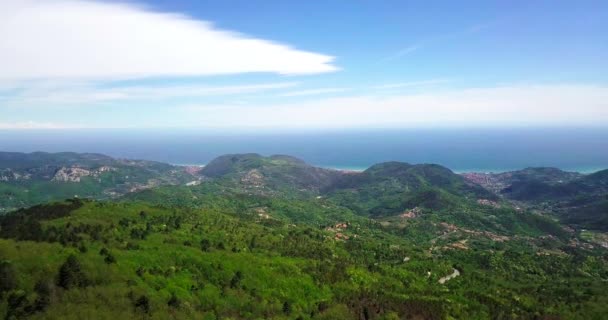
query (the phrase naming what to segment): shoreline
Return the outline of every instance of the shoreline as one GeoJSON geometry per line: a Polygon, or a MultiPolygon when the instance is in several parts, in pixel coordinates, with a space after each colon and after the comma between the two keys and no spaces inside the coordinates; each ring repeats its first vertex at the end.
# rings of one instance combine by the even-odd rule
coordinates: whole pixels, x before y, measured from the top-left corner
{"type": "MultiPolygon", "coordinates": [[[[569,172],[573,172],[583,174],[591,174],[600,171],[608,169],[608,166],[604,167],[594,167],[568,168],[563,168],[547,166],[531,166],[519,168],[491,169],[451,169],[450,167],[442,165],[457,174],[477,173],[490,174],[497,174],[516,171],[523,170],[527,168],[536,167],[545,167],[556,168],[563,171],[569,172]]],[[[318,165],[317,167],[336,170],[340,171],[353,172],[361,172],[365,171],[369,167],[355,166],[336,166],[318,165]]]]}
{"type": "MultiPolygon", "coordinates": [[[[532,167],[547,167],[556,168],[563,171],[584,174],[589,174],[608,169],[608,166],[604,168],[602,167],[592,167],[568,168],[563,168],[547,166],[531,166],[519,168],[486,169],[452,169],[446,166],[444,166],[457,174],[477,173],[484,174],[496,174],[517,171],[532,167]]],[[[346,172],[362,172],[369,168],[372,165],[365,167],[366,166],[347,165],[343,166],[337,165],[324,165],[310,164],[313,166],[320,168],[329,169],[346,172]]],[[[206,164],[189,163],[168,163],[172,165],[183,167],[197,167],[202,168],[206,166],[206,164]]]]}

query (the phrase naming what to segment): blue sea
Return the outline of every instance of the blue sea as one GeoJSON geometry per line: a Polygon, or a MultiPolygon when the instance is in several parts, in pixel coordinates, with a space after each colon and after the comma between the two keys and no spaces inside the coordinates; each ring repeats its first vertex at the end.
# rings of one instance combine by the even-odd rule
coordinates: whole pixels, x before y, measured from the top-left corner
{"type": "Polygon", "coordinates": [[[66,151],[103,153],[114,157],[153,160],[170,163],[204,165],[216,156],[229,153],[287,154],[298,157],[314,165],[339,169],[362,170],[375,163],[394,160],[412,163],[437,163],[448,167],[457,172],[500,172],[535,166],[550,166],[572,171],[591,172],[608,168],[608,128],[583,129],[579,128],[519,128],[515,129],[432,129],[295,132],[273,133],[256,133],[206,132],[193,130],[0,130],[0,151],[16,151],[23,152],[42,151],[53,152],[66,151]]]}

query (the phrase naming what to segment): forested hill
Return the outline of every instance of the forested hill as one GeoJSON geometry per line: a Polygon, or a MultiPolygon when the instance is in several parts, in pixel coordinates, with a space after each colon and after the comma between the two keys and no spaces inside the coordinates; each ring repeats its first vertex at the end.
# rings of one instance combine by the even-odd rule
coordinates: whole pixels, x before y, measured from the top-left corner
{"type": "Polygon", "coordinates": [[[242,187],[270,191],[285,191],[316,192],[329,187],[345,173],[341,171],[314,167],[297,158],[284,155],[274,155],[267,157],[256,154],[234,154],[221,156],[213,160],[199,172],[204,177],[220,179],[226,181],[230,180],[242,187]]]}
{"type": "Polygon", "coordinates": [[[16,170],[23,169],[29,169],[39,167],[47,167],[68,166],[73,165],[87,167],[91,167],[108,165],[116,161],[112,158],[103,154],[85,153],[63,152],[57,153],[37,152],[29,153],[7,152],[0,152],[0,168],[11,168],[16,170]]]}
{"type": "Polygon", "coordinates": [[[420,164],[414,165],[398,162],[388,162],[374,165],[365,171],[344,176],[328,189],[330,197],[357,212],[379,216],[394,215],[415,207],[424,207],[430,209],[446,209],[452,206],[484,200],[493,201],[498,200],[497,196],[476,184],[467,181],[447,168],[433,164],[420,164]]]}
{"type": "Polygon", "coordinates": [[[560,218],[563,222],[573,226],[590,229],[608,231],[608,169],[585,175],[571,172],[567,172],[554,168],[528,168],[523,170],[496,174],[481,174],[477,173],[465,174],[467,180],[477,183],[494,192],[498,195],[528,208],[552,214],[560,218]]]}
{"type": "Polygon", "coordinates": [[[42,152],[24,153],[0,152],[0,213],[16,208],[25,207],[46,202],[74,197],[89,197],[99,199],[114,198],[126,193],[165,184],[182,184],[197,179],[180,167],[153,161],[116,159],[100,154],[83,154],[67,152],[59,153],[46,153],[42,152]]]}
{"type": "MultiPolygon", "coordinates": [[[[565,223],[595,229],[608,229],[606,210],[608,202],[608,170],[589,175],[563,171],[555,168],[529,168],[519,171],[496,174],[456,174],[447,168],[434,164],[410,164],[402,162],[379,163],[362,172],[343,171],[314,167],[299,159],[285,155],[262,156],[258,154],[235,154],[220,156],[202,168],[189,168],[150,161],[117,159],[98,154],[58,153],[20,153],[0,152],[0,212],[73,197],[104,199],[116,198],[130,193],[162,186],[191,186],[184,189],[179,201],[184,205],[191,201],[183,196],[198,188],[218,188],[239,193],[298,198],[321,196],[364,216],[388,217],[398,215],[414,208],[439,211],[443,210],[499,203],[504,207],[525,206],[546,211],[560,218],[565,223]]],[[[161,191],[155,189],[134,198],[161,191]]]]}
{"type": "MultiPolygon", "coordinates": [[[[317,168],[291,156],[228,155],[217,158],[204,168],[186,168],[145,161],[118,160],[98,155],[56,154],[4,154],[4,169],[12,178],[1,182],[4,198],[20,189],[33,202],[64,195],[52,190],[70,187],[80,195],[89,188],[91,198],[103,197],[103,190],[114,190],[135,180],[149,183],[102,201],[73,198],[19,209],[0,215],[0,317],[11,319],[441,319],[602,319],[608,311],[608,235],[572,227],[558,222],[551,212],[528,206],[466,176],[459,175],[440,165],[391,162],[377,164],[360,173],[317,168]]],[[[572,177],[565,183],[550,170],[542,170],[549,185],[578,182],[595,183],[600,194],[604,174],[572,177]]]]}

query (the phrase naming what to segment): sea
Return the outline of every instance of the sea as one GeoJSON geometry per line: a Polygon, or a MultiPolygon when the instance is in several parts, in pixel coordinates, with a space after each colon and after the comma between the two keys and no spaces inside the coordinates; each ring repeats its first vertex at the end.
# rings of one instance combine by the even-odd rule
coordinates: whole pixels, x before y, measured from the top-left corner
{"type": "Polygon", "coordinates": [[[411,163],[436,163],[447,167],[456,172],[502,172],[531,167],[556,167],[564,170],[588,173],[608,168],[608,125],[607,128],[536,128],[434,129],[400,129],[296,131],[275,132],[237,131],[212,131],[176,129],[136,129],[12,130],[0,130],[0,151],[27,152],[41,151],[50,152],[60,152],[64,151],[100,153],[119,158],[152,160],[182,165],[204,165],[219,155],[235,153],[284,154],[298,157],[315,166],[348,170],[363,170],[376,163],[391,161],[399,161],[411,163]]]}

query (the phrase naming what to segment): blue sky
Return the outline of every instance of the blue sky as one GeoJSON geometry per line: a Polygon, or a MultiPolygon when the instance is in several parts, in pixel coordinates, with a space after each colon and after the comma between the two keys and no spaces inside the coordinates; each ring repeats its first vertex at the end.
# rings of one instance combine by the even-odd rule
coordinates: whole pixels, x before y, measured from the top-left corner
{"type": "Polygon", "coordinates": [[[608,16],[607,1],[207,1],[153,1],[5,0],[0,9],[0,65],[0,119],[0,129],[51,128],[191,128],[215,130],[257,129],[310,129],[513,126],[603,126],[608,124],[608,16]]]}

